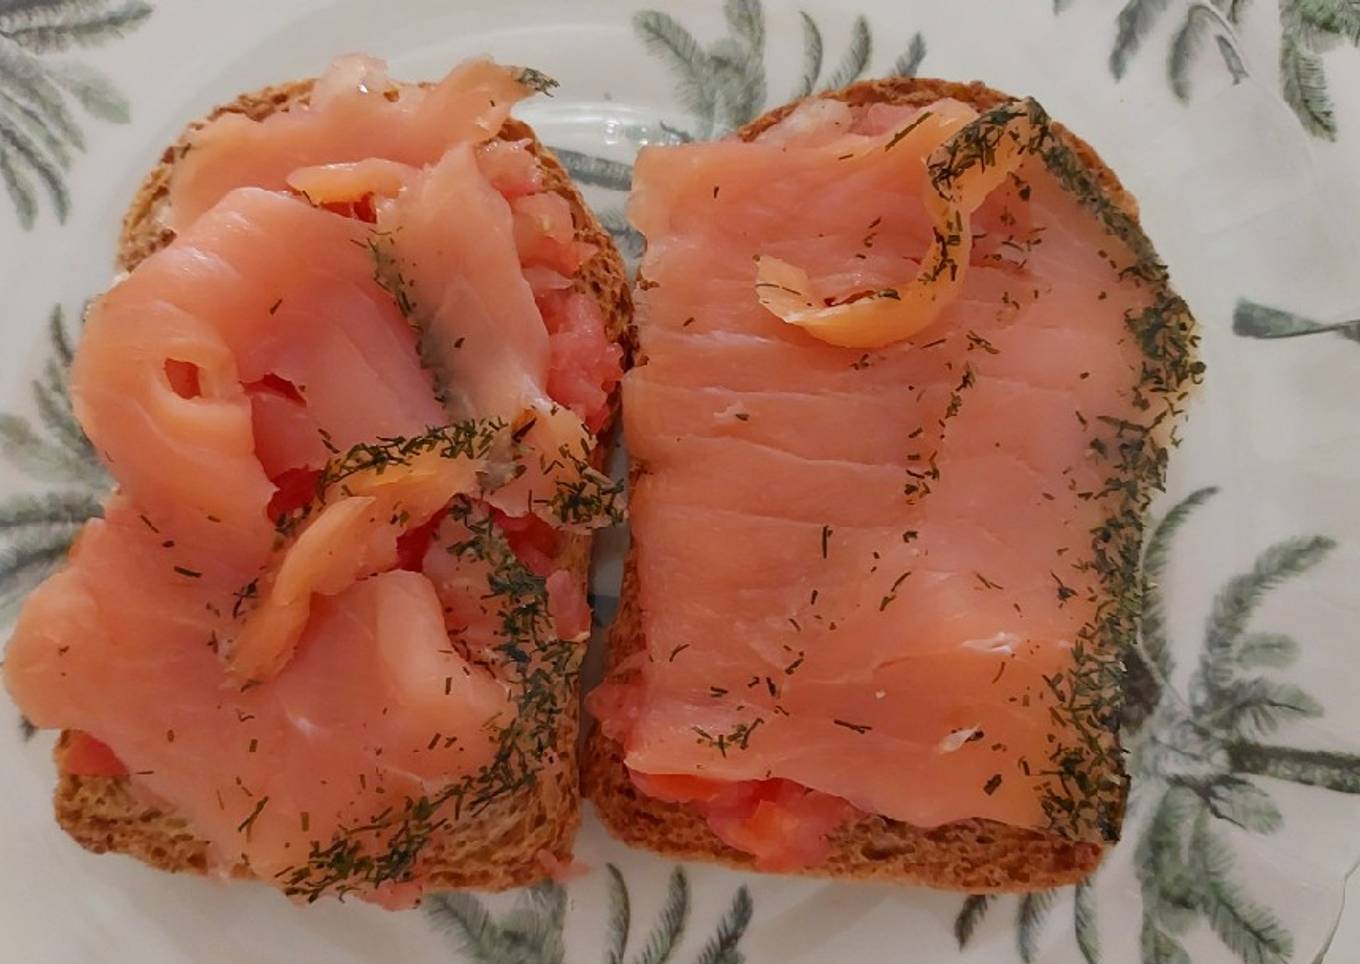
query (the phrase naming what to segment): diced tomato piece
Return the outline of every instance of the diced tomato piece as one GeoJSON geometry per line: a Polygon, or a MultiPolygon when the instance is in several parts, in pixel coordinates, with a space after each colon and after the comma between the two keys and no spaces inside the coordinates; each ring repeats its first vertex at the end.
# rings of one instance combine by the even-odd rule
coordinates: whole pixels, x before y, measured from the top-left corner
{"type": "Polygon", "coordinates": [[[60,753],[59,767],[62,771],[71,775],[98,777],[122,777],[128,774],[127,768],[106,744],[82,731],[72,731],[60,753]]]}
{"type": "Polygon", "coordinates": [[[723,782],[687,775],[654,775],[630,773],[634,784],[647,795],[670,802],[692,802],[703,813],[714,833],[730,846],[753,855],[758,868],[770,871],[792,871],[820,861],[829,851],[828,835],[856,812],[846,800],[781,779],[759,781],[723,782]]]}
{"type": "Polygon", "coordinates": [[[301,392],[294,383],[270,371],[258,380],[243,385],[243,389],[248,393],[255,391],[268,391],[299,403],[306,403],[301,392]]]}
{"type": "Polygon", "coordinates": [[[316,486],[320,473],[319,469],[303,467],[286,470],[270,480],[277,488],[266,508],[268,518],[276,520],[308,504],[316,496],[316,486]]]}
{"type": "Polygon", "coordinates": [[[409,571],[418,572],[423,570],[425,556],[433,540],[434,535],[447,513],[448,509],[441,509],[420,525],[408,530],[398,537],[396,546],[397,550],[398,568],[409,571]]]}
{"type": "Polygon", "coordinates": [[[547,576],[548,608],[558,639],[577,641],[584,639],[589,635],[592,623],[592,614],[580,580],[566,569],[558,569],[547,576]]]}
{"type": "Polygon", "coordinates": [[[592,432],[599,432],[607,418],[609,394],[622,378],[622,348],[609,340],[601,314],[593,300],[574,290],[551,290],[540,296],[537,302],[549,332],[550,357],[547,391],[554,400],[569,407],[581,417],[592,432]]]}
{"type": "Polygon", "coordinates": [[[504,535],[511,549],[519,560],[538,576],[546,578],[553,570],[555,557],[560,547],[560,535],[549,523],[534,515],[512,517],[497,509],[493,509],[492,514],[494,522],[504,535]]]}
{"type": "Polygon", "coordinates": [[[337,201],[324,203],[320,206],[326,210],[344,217],[352,218],[368,223],[376,223],[376,210],[373,193],[369,191],[355,201],[337,201]]]}
{"type": "Polygon", "coordinates": [[[667,802],[684,802],[709,801],[734,785],[729,782],[709,779],[685,774],[648,774],[629,770],[630,777],[635,786],[648,796],[667,802]]]}

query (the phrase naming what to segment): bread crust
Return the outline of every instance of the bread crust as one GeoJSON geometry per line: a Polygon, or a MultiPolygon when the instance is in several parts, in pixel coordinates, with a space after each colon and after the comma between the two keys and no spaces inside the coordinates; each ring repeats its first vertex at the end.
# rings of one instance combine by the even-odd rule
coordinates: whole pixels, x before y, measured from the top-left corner
{"type": "MultiPolygon", "coordinates": [[[[418,878],[429,889],[468,888],[499,891],[543,879],[556,863],[568,863],[581,814],[577,763],[579,719],[579,678],[562,679],[558,703],[570,710],[562,715],[554,740],[557,765],[549,769],[550,777],[493,803],[434,834],[420,859],[418,878]]],[[[55,791],[54,808],[58,824],[83,847],[97,853],[122,853],[165,871],[203,873],[210,871],[209,847],[173,810],[139,797],[126,778],[80,776],[62,772],[55,791]]],[[[314,81],[309,79],[248,92],[189,125],[178,140],[166,149],[139,189],[123,221],[116,262],[126,272],[174,240],[167,216],[170,179],[176,162],[187,152],[192,134],[223,113],[239,113],[256,120],[309,100],[314,81]]],[[[571,205],[576,239],[598,249],[572,279],[574,289],[594,299],[602,313],[609,338],[624,347],[626,364],[631,343],[631,298],[625,267],[608,233],[592,215],[558,159],[537,140],[529,126],[509,118],[497,136],[508,141],[526,140],[542,170],[544,187],[564,197],[571,205]]],[[[585,590],[593,541],[588,535],[567,535],[555,562],[573,573],[585,590]]],[[[592,460],[602,469],[607,459],[611,425],[604,426],[592,460]]],[[[242,879],[253,876],[247,864],[212,870],[242,879]]],[[[59,765],[71,736],[64,731],[53,751],[59,765]]],[[[610,400],[612,423],[618,404],[617,388],[610,400]]]]}
{"type": "MultiPolygon", "coordinates": [[[[1068,885],[1087,878],[1099,865],[1108,847],[1098,842],[1077,840],[982,819],[971,819],[927,829],[875,815],[862,815],[831,834],[829,856],[800,872],[810,876],[917,884],[972,893],[1019,892],[1068,885]]],[[[628,777],[621,745],[594,727],[588,738],[582,766],[582,788],[608,830],[626,843],[677,858],[755,869],[752,856],[722,843],[698,811],[687,804],[663,802],[640,793],[628,777]]],[[[982,112],[1014,98],[978,82],[960,83],[928,78],[891,78],[860,83],[823,95],[857,106],[878,103],[923,107],[942,98],[954,98],[982,112]]],[[[619,613],[609,633],[607,672],[646,647],[637,583],[636,560],[632,549],[627,557],[619,613]]],[[[1108,199],[1136,221],[1137,203],[1091,146],[1055,122],[1051,129],[1074,151],[1108,199]]],[[[796,108],[801,101],[775,108],[737,131],[737,137],[750,141],[796,108]]]]}

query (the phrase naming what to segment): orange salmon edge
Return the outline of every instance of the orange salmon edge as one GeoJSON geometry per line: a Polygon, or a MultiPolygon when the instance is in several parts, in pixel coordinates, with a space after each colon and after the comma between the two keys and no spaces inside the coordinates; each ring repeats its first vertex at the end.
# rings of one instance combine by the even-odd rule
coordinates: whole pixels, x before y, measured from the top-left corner
{"type": "Polygon", "coordinates": [[[735,784],[731,782],[683,774],[653,774],[629,769],[629,776],[636,787],[647,796],[667,802],[707,802],[735,784]]]}
{"type": "Polygon", "coordinates": [[[362,900],[390,911],[410,910],[418,906],[424,894],[424,886],[416,881],[386,881],[373,890],[360,895],[362,900]]]}
{"type": "Polygon", "coordinates": [[[128,769],[108,745],[82,731],[72,731],[63,745],[58,749],[58,764],[60,771],[70,775],[92,777],[123,777],[128,775],[128,769]]]}
{"type": "Polygon", "coordinates": [[[536,855],[540,864],[551,879],[559,883],[564,883],[583,878],[589,875],[593,869],[591,865],[572,856],[564,860],[552,852],[546,849],[540,849],[536,855]]]}

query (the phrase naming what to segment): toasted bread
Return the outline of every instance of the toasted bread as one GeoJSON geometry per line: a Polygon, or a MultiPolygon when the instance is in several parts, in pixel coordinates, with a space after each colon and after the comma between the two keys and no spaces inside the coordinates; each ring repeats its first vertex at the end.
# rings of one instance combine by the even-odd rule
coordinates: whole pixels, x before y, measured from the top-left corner
{"type": "MultiPolygon", "coordinates": [[[[861,815],[839,828],[830,838],[831,852],[826,858],[801,872],[814,876],[907,883],[976,893],[1036,890],[1079,882],[1096,870],[1110,842],[1075,838],[978,819],[964,820],[927,830],[877,815],[861,815]]],[[[721,842],[698,811],[687,804],[660,801],[639,792],[628,776],[622,747],[595,728],[589,737],[583,761],[582,786],[606,827],[624,842],[677,858],[754,868],[754,858],[721,842]]],[[[824,95],[858,105],[877,103],[923,106],[942,98],[953,98],[983,111],[1014,99],[980,83],[963,84],[931,79],[894,78],[864,82],[824,95]]],[[[634,556],[626,560],[620,610],[610,633],[606,665],[609,672],[646,647],[634,556]]],[[[1051,129],[1075,157],[1106,202],[1137,226],[1137,203],[1090,146],[1055,123],[1051,129]]],[[[798,106],[797,102],[773,110],[740,129],[736,136],[750,141],[798,106]]],[[[1138,589],[1130,583],[1118,594],[1134,598],[1138,589]]]]}
{"type": "MultiPolygon", "coordinates": [[[[560,680],[559,704],[571,709],[562,715],[555,737],[554,750],[563,763],[552,780],[540,780],[434,832],[422,854],[420,882],[430,889],[459,888],[498,890],[528,884],[545,876],[555,861],[569,861],[580,810],[576,762],[577,750],[579,681],[573,677],[560,680]]],[[[125,853],[163,870],[205,873],[209,868],[208,846],[179,815],[135,795],[126,778],[79,776],[62,773],[54,796],[57,822],[80,844],[94,853],[125,853]]],[[[167,148],[139,190],[125,218],[117,252],[118,268],[128,271],[175,239],[166,217],[171,174],[195,130],[222,113],[235,112],[256,120],[308,100],[314,81],[306,80],[247,93],[189,126],[177,142],[167,148]]],[[[544,186],[569,200],[577,239],[598,249],[573,279],[574,288],[596,300],[611,339],[627,347],[632,306],[625,269],[610,238],[584,204],[564,168],[524,124],[510,118],[498,135],[505,140],[528,140],[544,175],[544,186]]],[[[566,538],[556,561],[585,583],[589,566],[591,539],[574,534],[566,538]]],[[[234,877],[252,877],[250,867],[240,863],[229,870],[234,877]]],[[[59,764],[71,734],[63,733],[54,752],[59,764]]],[[[608,447],[603,441],[595,450],[595,461],[602,466],[608,447]]]]}

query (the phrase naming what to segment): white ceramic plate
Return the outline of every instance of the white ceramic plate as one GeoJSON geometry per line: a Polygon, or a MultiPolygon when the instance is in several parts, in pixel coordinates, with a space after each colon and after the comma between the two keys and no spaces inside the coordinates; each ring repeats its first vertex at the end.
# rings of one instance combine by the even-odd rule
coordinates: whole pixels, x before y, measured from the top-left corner
{"type": "MultiPolygon", "coordinates": [[[[1344,882],[1360,854],[1360,722],[1355,590],[1360,568],[1360,430],[1356,426],[1360,354],[1360,317],[1360,182],[1360,13],[1353,0],[903,3],[899,0],[678,2],[459,0],[234,0],[0,0],[0,244],[7,347],[0,366],[0,593],[10,608],[55,561],[107,482],[69,418],[63,368],[84,300],[107,285],[118,220],[137,183],[184,122],[245,89],[318,72],[333,55],[360,48],[389,58],[398,76],[430,79],[472,53],[539,67],[562,82],[555,97],[521,111],[570,162],[604,216],[619,230],[630,157],[641,143],[714,135],[809,87],[910,70],[1030,94],[1095,145],[1141,200],[1145,224],[1202,324],[1209,378],[1171,468],[1171,493],[1159,506],[1166,557],[1152,602],[1163,616],[1143,646],[1164,651],[1150,720],[1128,735],[1136,787],[1125,839],[1089,887],[1023,898],[975,899],[927,891],[754,876],[672,863],[613,844],[589,815],[577,846],[588,876],[514,896],[432,898],[424,911],[391,914],[351,902],[295,908],[267,888],[161,875],[125,858],[86,855],[51,822],[49,738],[23,738],[16,713],[0,729],[0,955],[11,961],[673,962],[898,961],[1283,962],[1360,959],[1360,912],[1342,919],[1344,882]],[[1206,668],[1233,680],[1227,688],[1202,685],[1206,668]]],[[[601,617],[610,616],[617,552],[597,580],[601,617]]]]}

